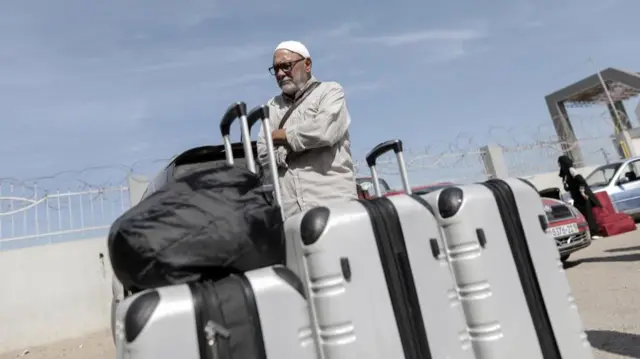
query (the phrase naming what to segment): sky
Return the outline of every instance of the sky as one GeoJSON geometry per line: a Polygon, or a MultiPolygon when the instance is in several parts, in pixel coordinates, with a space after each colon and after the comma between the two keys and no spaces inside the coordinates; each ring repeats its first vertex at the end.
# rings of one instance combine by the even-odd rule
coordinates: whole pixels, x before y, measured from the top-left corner
{"type": "MultiPolygon", "coordinates": [[[[593,73],[596,68],[613,67],[640,72],[637,25],[640,3],[636,0],[494,0],[490,2],[459,0],[444,2],[408,1],[304,1],[136,0],[91,1],[71,0],[41,1],[24,0],[0,2],[0,154],[3,178],[29,179],[71,170],[97,168],[89,181],[116,180],[116,170],[129,169],[148,175],[171,156],[194,146],[221,143],[217,125],[222,112],[234,101],[245,101],[249,107],[263,103],[280,91],[268,70],[276,44],[287,39],[305,42],[313,58],[313,72],[319,80],[340,82],[344,86],[352,123],[350,128],[354,157],[361,160],[376,143],[393,138],[403,139],[410,156],[471,151],[485,144],[521,145],[550,136],[553,132],[543,96],[593,73]]],[[[602,117],[603,107],[574,110],[578,131],[592,131],[584,136],[605,136],[613,127],[602,117]]],[[[638,103],[637,98],[626,105],[631,115],[638,103]]]]}

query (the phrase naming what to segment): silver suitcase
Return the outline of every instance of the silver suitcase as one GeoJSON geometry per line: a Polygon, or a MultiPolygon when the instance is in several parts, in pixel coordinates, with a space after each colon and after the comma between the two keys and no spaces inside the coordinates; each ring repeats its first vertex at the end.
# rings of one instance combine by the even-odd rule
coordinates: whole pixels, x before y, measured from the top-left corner
{"type": "Polygon", "coordinates": [[[175,285],[142,291],[126,298],[117,306],[115,331],[116,355],[117,359],[267,359],[290,358],[313,359],[317,358],[309,321],[307,305],[302,292],[302,284],[292,272],[280,265],[248,272],[243,275],[234,275],[215,281],[175,285]]]}
{"type": "MultiPolygon", "coordinates": [[[[302,282],[293,272],[283,266],[274,266],[229,276],[219,280],[175,285],[142,291],[126,298],[117,305],[115,316],[114,334],[118,359],[274,359],[289,358],[314,359],[318,357],[302,282]]],[[[234,164],[229,137],[230,125],[236,118],[240,117],[247,164],[250,170],[256,171],[250,143],[250,125],[263,118],[261,112],[249,114],[249,122],[245,114],[247,106],[243,103],[237,103],[226,112],[221,125],[228,163],[234,164]]],[[[269,136],[270,162],[275,165],[272,142],[269,136]]]]}
{"type": "MultiPolygon", "coordinates": [[[[442,248],[440,230],[428,205],[418,196],[404,195],[346,202],[329,207],[318,207],[291,217],[285,223],[287,243],[287,266],[297,273],[306,285],[317,340],[325,359],[360,358],[401,359],[446,358],[459,359],[474,358],[452,275],[442,248]]],[[[375,164],[376,158],[387,151],[394,150],[400,165],[405,190],[410,192],[404,168],[401,141],[395,140],[379,145],[367,157],[377,191],[380,194],[375,164]]]]}
{"type": "Polygon", "coordinates": [[[443,229],[447,254],[454,272],[474,350],[478,359],[589,359],[593,356],[554,241],[546,232],[547,221],[540,197],[534,188],[520,179],[510,178],[505,180],[490,180],[483,183],[451,187],[425,195],[425,199],[437,210],[437,219],[443,229]]]}

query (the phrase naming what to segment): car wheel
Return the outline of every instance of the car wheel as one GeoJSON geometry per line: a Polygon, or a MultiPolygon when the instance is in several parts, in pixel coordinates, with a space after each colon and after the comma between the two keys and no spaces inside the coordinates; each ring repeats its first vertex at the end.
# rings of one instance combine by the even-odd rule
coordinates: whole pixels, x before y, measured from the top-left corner
{"type": "Polygon", "coordinates": [[[571,254],[564,254],[566,255],[561,255],[560,257],[562,263],[563,261],[563,263],[567,261],[570,255],[571,254]]]}

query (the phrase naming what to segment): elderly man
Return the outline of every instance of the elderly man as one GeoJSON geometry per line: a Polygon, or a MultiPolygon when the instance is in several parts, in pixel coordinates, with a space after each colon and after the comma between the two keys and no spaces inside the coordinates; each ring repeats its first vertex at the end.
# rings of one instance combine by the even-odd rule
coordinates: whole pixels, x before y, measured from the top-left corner
{"type": "MultiPolygon", "coordinates": [[[[311,74],[312,62],[309,52],[304,45],[296,41],[285,41],[278,45],[273,54],[273,65],[269,70],[274,75],[282,93],[269,100],[270,122],[273,130],[272,135],[276,149],[276,158],[278,166],[285,214],[288,217],[294,214],[314,207],[357,198],[353,161],[350,148],[349,127],[350,119],[342,86],[335,82],[320,82],[311,74]]],[[[258,142],[258,158],[262,164],[266,164],[267,158],[265,138],[261,130],[258,142]]]]}

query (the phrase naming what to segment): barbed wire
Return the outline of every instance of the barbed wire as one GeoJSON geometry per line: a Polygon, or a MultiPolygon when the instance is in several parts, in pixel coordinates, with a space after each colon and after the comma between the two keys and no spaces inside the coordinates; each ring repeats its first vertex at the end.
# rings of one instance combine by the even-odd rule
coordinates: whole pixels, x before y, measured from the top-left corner
{"type": "Polygon", "coordinates": [[[166,158],[148,159],[139,160],[129,165],[120,164],[85,167],[80,169],[66,170],[47,175],[21,179],[13,177],[0,177],[0,186],[15,186],[34,192],[39,190],[44,194],[64,188],[71,190],[96,189],[124,185],[128,178],[137,179],[131,175],[138,174],[149,175],[156,172],[161,168],[168,163],[171,157],[166,158]],[[57,186],[53,188],[44,185],[50,181],[55,181],[57,186]],[[99,174],[94,182],[87,179],[97,174],[99,174]],[[152,170],[143,170],[149,166],[152,170]],[[110,171],[114,176],[109,176],[110,171]]]}
{"type": "MultiPolygon", "coordinates": [[[[529,152],[561,154],[565,151],[587,146],[598,141],[607,141],[611,143],[614,130],[611,117],[607,110],[597,115],[585,116],[571,116],[570,121],[575,134],[568,132],[558,134],[553,123],[549,122],[530,126],[517,125],[513,126],[491,126],[483,133],[458,132],[450,141],[440,140],[425,144],[419,149],[414,146],[404,151],[409,171],[448,169],[463,165],[469,166],[469,163],[480,164],[484,155],[481,149],[485,145],[490,144],[500,147],[505,154],[521,154],[529,152]],[[575,137],[576,141],[565,140],[575,137]]],[[[12,177],[0,177],[0,191],[7,187],[20,188],[26,198],[53,193],[64,188],[68,190],[92,190],[127,185],[127,180],[142,181],[136,175],[151,177],[170,161],[171,157],[138,160],[128,165],[122,164],[95,166],[78,169],[60,171],[52,174],[24,179],[12,177]]],[[[380,167],[386,171],[391,170],[394,165],[393,158],[380,159],[380,167]]],[[[597,147],[585,149],[588,155],[601,150],[602,142],[597,147]]],[[[359,172],[365,168],[360,160],[355,160],[359,172]]],[[[546,154],[539,160],[546,159],[550,156],[546,154]]],[[[561,131],[570,127],[561,125],[561,131]]],[[[614,152],[608,146],[609,152],[614,152]]]]}
{"type": "MultiPolygon", "coordinates": [[[[447,179],[457,179],[476,180],[487,176],[486,157],[483,148],[487,144],[499,147],[502,151],[510,175],[528,175],[556,170],[557,157],[565,153],[579,149],[583,159],[577,159],[577,165],[582,166],[602,162],[602,159],[620,158],[615,143],[615,128],[608,110],[599,114],[587,116],[571,116],[568,123],[564,118],[558,118],[559,133],[554,123],[538,124],[533,126],[527,131],[524,126],[490,126],[484,135],[460,133],[442,150],[434,150],[433,146],[425,146],[424,151],[418,152],[409,150],[405,156],[409,172],[432,172],[419,180],[432,181],[447,179]]],[[[378,161],[379,170],[389,174],[397,174],[397,165],[390,155],[378,161]]],[[[358,172],[363,175],[367,173],[366,164],[357,161],[358,172]]]]}
{"type": "MultiPolygon", "coordinates": [[[[10,177],[0,178],[0,249],[13,248],[44,240],[50,243],[67,238],[74,238],[103,235],[113,221],[130,206],[128,181],[147,182],[170,161],[171,157],[138,160],[128,165],[105,165],[62,171],[52,174],[25,179],[10,177]]],[[[570,120],[574,132],[558,133],[553,123],[524,126],[492,126],[481,133],[459,132],[449,141],[435,141],[418,147],[405,145],[405,158],[412,185],[440,182],[453,182],[462,183],[486,179],[489,172],[490,154],[485,150],[486,145],[497,146],[502,152],[509,175],[520,176],[556,170],[557,155],[580,147],[586,162],[602,162],[602,157],[615,159],[618,152],[614,145],[614,128],[610,116],[606,113],[593,116],[573,116],[570,120]]],[[[392,187],[399,187],[398,166],[392,154],[387,154],[378,160],[378,171],[392,187]]],[[[369,176],[369,170],[364,162],[358,159],[354,162],[358,175],[369,176]]],[[[562,130],[569,126],[559,126],[562,130]]]]}

